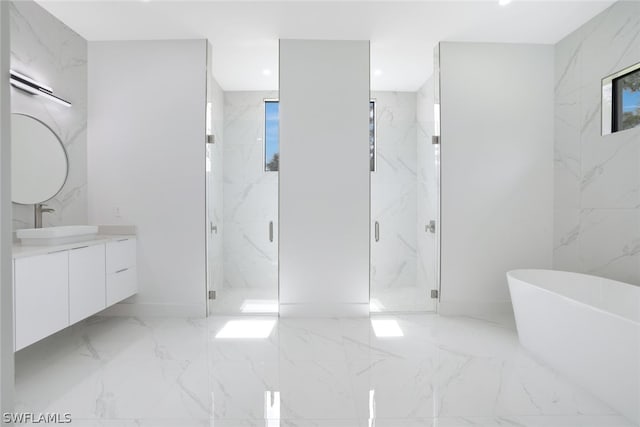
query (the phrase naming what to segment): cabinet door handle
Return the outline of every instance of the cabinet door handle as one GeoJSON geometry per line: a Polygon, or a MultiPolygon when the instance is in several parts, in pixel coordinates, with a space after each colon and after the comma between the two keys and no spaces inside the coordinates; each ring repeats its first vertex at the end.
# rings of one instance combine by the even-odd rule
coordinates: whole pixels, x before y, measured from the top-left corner
{"type": "Polygon", "coordinates": [[[54,254],[63,252],[67,252],[69,250],[67,249],[61,249],[63,250],[59,250],[48,252],[46,253],[48,254],[54,254]]]}
{"type": "Polygon", "coordinates": [[[69,249],[71,250],[75,250],[84,249],[90,247],[87,245],[84,246],[76,247],[69,249]]]}
{"type": "Polygon", "coordinates": [[[374,225],[374,227],[375,241],[378,242],[380,238],[380,228],[379,223],[377,220],[374,225]]]}
{"type": "Polygon", "coordinates": [[[124,242],[130,240],[127,238],[123,238],[125,239],[121,239],[115,240],[118,242],[124,242]]]}
{"type": "Polygon", "coordinates": [[[130,269],[128,268],[125,268],[118,270],[114,273],[117,274],[118,274],[126,271],[130,269]]]}
{"type": "Polygon", "coordinates": [[[274,235],[273,221],[270,221],[269,224],[269,241],[273,243],[274,235]]]}

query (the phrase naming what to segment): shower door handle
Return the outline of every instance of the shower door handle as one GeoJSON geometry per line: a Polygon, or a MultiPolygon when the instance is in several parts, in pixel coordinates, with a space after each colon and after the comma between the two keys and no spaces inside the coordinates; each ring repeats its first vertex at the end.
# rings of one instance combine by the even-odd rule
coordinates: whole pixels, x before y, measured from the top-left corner
{"type": "Polygon", "coordinates": [[[377,221],[375,221],[374,227],[374,231],[375,241],[378,242],[380,237],[380,235],[379,230],[380,232],[379,222],[377,221]]]}
{"type": "Polygon", "coordinates": [[[273,222],[274,221],[270,221],[269,224],[269,241],[272,242],[273,242],[274,235],[273,222]]]}

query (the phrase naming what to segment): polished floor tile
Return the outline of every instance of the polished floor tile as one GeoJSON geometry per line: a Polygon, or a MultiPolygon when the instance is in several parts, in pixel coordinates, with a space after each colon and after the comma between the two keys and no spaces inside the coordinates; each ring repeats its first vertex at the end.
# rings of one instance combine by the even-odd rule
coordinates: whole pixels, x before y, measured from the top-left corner
{"type": "Polygon", "coordinates": [[[16,354],[17,410],[38,413],[71,413],[74,426],[227,427],[261,426],[268,427],[385,427],[425,426],[434,427],[481,426],[580,427],[626,427],[633,426],[597,399],[529,356],[519,345],[512,322],[418,314],[396,316],[380,314],[374,330],[370,319],[282,319],[267,316],[196,319],[95,317],[51,337],[16,354]]]}

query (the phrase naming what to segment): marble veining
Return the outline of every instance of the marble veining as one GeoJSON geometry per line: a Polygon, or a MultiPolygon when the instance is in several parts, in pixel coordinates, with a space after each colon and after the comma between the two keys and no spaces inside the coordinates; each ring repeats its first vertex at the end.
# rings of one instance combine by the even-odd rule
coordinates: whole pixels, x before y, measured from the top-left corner
{"type": "Polygon", "coordinates": [[[370,95],[375,99],[376,113],[376,170],[371,173],[371,222],[379,222],[380,236],[379,241],[371,240],[371,293],[373,298],[377,297],[378,291],[393,287],[413,287],[417,286],[416,259],[416,235],[415,228],[417,208],[416,112],[416,94],[409,92],[374,92],[370,95]]]}
{"type": "Polygon", "coordinates": [[[75,426],[349,426],[557,426],[628,426],[632,425],[594,397],[536,361],[519,346],[512,320],[490,322],[460,317],[443,317],[432,315],[383,316],[396,321],[405,336],[392,338],[376,337],[369,319],[278,319],[268,339],[219,339],[215,336],[229,320],[272,320],[268,317],[213,317],[205,319],[94,317],[16,353],[17,410],[39,412],[71,412],[75,426]]]}
{"type": "Polygon", "coordinates": [[[558,43],[555,48],[556,66],[555,101],[555,161],[554,268],[603,276],[629,283],[640,285],[640,187],[640,144],[640,128],[601,137],[601,79],[617,71],[640,61],[640,3],[631,1],[619,1],[558,43]]]}
{"type": "MultiPolygon", "coordinates": [[[[87,41],[50,14],[33,1],[11,2],[10,11],[11,39],[11,67],[51,86],[62,96],[73,104],[71,108],[64,107],[43,98],[27,95],[20,91],[12,88],[12,111],[33,116],[44,122],[58,135],[66,149],[69,160],[68,179],[60,193],[46,203],[56,212],[43,215],[43,226],[86,224],[88,220],[87,189],[87,162],[86,158],[87,140],[87,41]]],[[[13,229],[33,228],[33,206],[13,204],[13,229]]]]}

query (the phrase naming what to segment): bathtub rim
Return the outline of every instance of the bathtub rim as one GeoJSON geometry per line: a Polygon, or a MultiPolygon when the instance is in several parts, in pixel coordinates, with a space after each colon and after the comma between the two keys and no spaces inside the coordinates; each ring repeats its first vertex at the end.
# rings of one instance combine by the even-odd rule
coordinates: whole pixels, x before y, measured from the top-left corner
{"type": "MultiPolygon", "coordinates": [[[[640,320],[637,321],[620,314],[592,305],[578,299],[566,295],[562,293],[556,292],[545,287],[527,281],[522,278],[516,277],[515,274],[529,272],[536,272],[557,273],[599,279],[623,285],[629,287],[640,288],[640,287],[627,283],[599,276],[592,275],[561,270],[543,269],[516,269],[510,270],[506,273],[509,288],[511,294],[511,279],[519,281],[525,284],[547,293],[583,306],[595,311],[618,318],[638,327],[640,327],[640,320]]],[[[640,293],[640,289],[636,292],[640,293]]]]}

